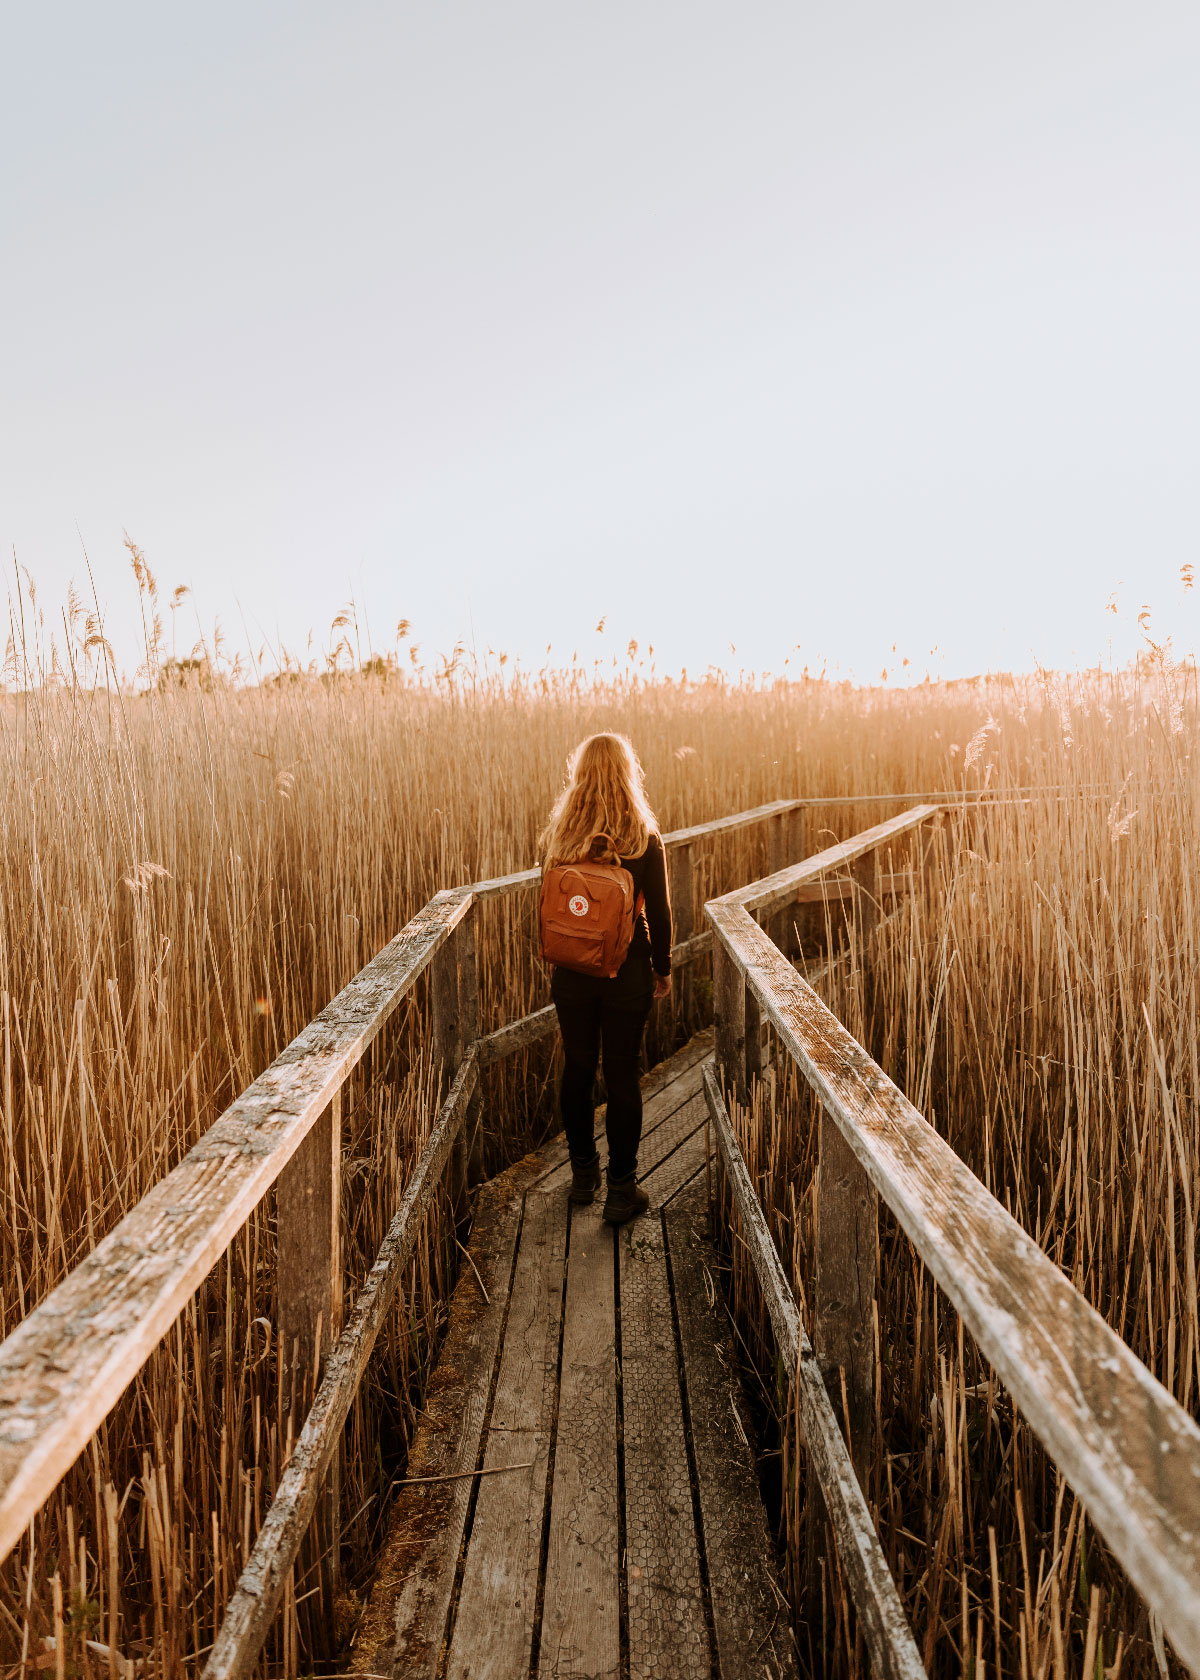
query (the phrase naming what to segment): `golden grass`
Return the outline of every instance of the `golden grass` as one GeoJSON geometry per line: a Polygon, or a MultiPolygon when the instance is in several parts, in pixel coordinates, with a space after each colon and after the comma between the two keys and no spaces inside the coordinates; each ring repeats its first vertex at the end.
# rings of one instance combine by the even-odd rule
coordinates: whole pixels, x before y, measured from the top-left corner
{"type": "MultiPolygon", "coordinates": [[[[3,1036],[3,1221],[0,1225],[0,1333],[7,1334],[328,999],[441,886],[527,866],[569,746],[595,727],[624,729],[639,747],[662,826],[675,828],[779,797],[1002,784],[1125,784],[1120,804],[1090,795],[988,818],[972,850],[948,859],[945,894],[906,913],[879,938],[872,968],[830,995],[843,1017],[1185,1404],[1195,1407],[1198,1351],[1191,1219],[1197,1190],[1195,778],[1189,756],[1193,695],[1153,710],[1180,675],[1016,683],[941,685],[892,694],[818,682],[678,682],[547,670],[516,681],[461,665],[444,680],[404,678],[394,669],[244,687],[206,675],[135,694],[67,679],[0,700],[0,1008],[3,1036]]],[[[0,1574],[0,1652],[15,1672],[47,1659],[47,1635],[80,1674],[118,1672],[117,1651],[151,1675],[195,1674],[260,1521],[287,1447],[276,1410],[272,1208],[256,1214],[0,1574]]],[[[1078,1671],[1089,1600],[1077,1604],[1086,1528],[1066,1495],[1054,1530],[1055,1483],[998,1396],[963,1398],[986,1374],[891,1234],[881,1326],[923,1324],[920,1360],[885,1357],[879,1509],[889,1551],[939,1674],[1002,1661],[1005,1674],[1078,1671]],[[1001,1619],[993,1631],[989,1530],[996,1531],[1001,1619]],[[950,1456],[946,1416],[962,1419],[972,1452],[950,1456]]],[[[370,1551],[388,1479],[401,1459],[456,1261],[451,1220],[437,1209],[346,1435],[347,1598],[370,1551]]],[[[369,1266],[429,1120],[419,993],[354,1080],[344,1125],[347,1289],[369,1266]]],[[[480,939],[485,1030],[545,1001],[528,897],[487,906],[480,939]]],[[[807,1288],[810,1146],[800,1098],[750,1136],[799,1284],[807,1288]]],[[[553,1123],[552,1056],[539,1050],[491,1074],[489,1161],[508,1160],[553,1123]]],[[[1139,1614],[1097,1564],[1103,1663],[1124,1629],[1126,1668],[1147,1669],[1139,1614]]],[[[702,893],[765,871],[765,839],[736,837],[698,860],[702,893]]],[[[868,804],[829,809],[816,826],[843,836],[887,813],[868,804]]],[[[303,1661],[290,1612],[269,1655],[290,1673],[303,1661]]]]}
{"type": "MultiPolygon", "coordinates": [[[[1200,1328],[1196,1283],[1196,1212],[1200,1181],[1200,959],[1197,780],[1191,756],[1197,710],[1190,673],[1159,669],[1138,677],[1084,681],[1047,713],[995,704],[992,784],[1075,784],[1078,794],[968,814],[947,833],[934,893],[916,896],[874,935],[868,964],[843,963],[821,987],[833,1010],[1190,1413],[1200,1410],[1200,1328]]],[[[1159,1674],[1154,1628],[1073,1498],[884,1209],[879,1304],[879,1420],[871,1493],[882,1537],[931,1673],[1045,1675],[1159,1674]]],[[[800,1294],[813,1300],[815,1126],[812,1101],[793,1075],[738,1115],[739,1132],[800,1294]]],[[[839,1590],[826,1594],[815,1639],[829,1646],[813,1667],[846,1675],[866,1672],[839,1590]]],[[[790,1428],[784,1427],[786,1526],[794,1589],[804,1598],[804,1464],[790,1428]]],[[[732,1251],[739,1299],[769,1382],[769,1342],[736,1242],[732,1251]]]]}

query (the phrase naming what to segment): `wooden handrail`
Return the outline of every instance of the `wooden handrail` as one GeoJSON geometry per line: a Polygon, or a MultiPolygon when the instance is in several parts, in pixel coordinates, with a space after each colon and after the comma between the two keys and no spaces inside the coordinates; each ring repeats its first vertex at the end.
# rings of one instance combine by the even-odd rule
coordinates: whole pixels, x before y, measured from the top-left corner
{"type": "MultiPolygon", "coordinates": [[[[765,900],[749,887],[708,902],[704,911],[722,948],[872,1184],[888,1205],[1033,1429],[1085,1505],[1094,1524],[1189,1666],[1200,1672],[1200,1428],[926,1121],[798,974],[749,913],[780,896],[773,887],[765,900]]],[[[809,864],[776,875],[803,878],[809,864]]]]}
{"type": "Polygon", "coordinates": [[[743,1233],[772,1324],[777,1351],[787,1370],[794,1372],[807,1449],[816,1466],[843,1566],[876,1674],[891,1680],[926,1680],[924,1669],[811,1345],[743,1157],[733,1132],[712,1061],[703,1070],[704,1089],[710,1118],[730,1187],[742,1220],[743,1233]]]}
{"type": "Polygon", "coordinates": [[[373,1039],[470,907],[470,892],[442,891],[379,952],[220,1117],[182,1159],[0,1345],[0,1558],[5,1557],[228,1244],[277,1178],[373,1039]]]}

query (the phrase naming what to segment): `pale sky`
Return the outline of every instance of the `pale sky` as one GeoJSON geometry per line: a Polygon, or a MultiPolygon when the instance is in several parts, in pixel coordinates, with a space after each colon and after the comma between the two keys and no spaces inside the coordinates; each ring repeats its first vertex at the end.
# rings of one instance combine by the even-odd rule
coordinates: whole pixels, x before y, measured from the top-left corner
{"type": "Polygon", "coordinates": [[[329,621],[353,593],[383,647],[404,616],[427,653],[468,638],[538,663],[653,643],[660,668],[813,666],[872,680],[903,657],[945,675],[1129,656],[1143,602],[1180,651],[1195,646],[1197,611],[1178,574],[1200,558],[1200,6],[1131,0],[716,5],[704,0],[361,4],[39,4],[4,8],[0,113],[0,539],[56,606],[89,555],[118,649],[132,659],[134,595],[121,533],[139,542],[164,587],[189,583],[205,626],[218,616],[232,644],[327,642],[329,621]]]}

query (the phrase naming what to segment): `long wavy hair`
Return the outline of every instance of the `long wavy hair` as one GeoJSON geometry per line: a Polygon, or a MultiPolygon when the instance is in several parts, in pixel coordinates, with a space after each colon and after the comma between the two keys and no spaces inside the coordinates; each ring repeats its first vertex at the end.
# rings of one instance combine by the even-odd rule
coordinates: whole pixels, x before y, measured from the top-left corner
{"type": "Polygon", "coordinates": [[[553,807],[539,842],[544,868],[561,863],[639,856],[645,851],[651,834],[658,831],[658,823],[645,795],[643,768],[630,741],[621,734],[596,733],[579,744],[568,758],[568,778],[553,807]]]}

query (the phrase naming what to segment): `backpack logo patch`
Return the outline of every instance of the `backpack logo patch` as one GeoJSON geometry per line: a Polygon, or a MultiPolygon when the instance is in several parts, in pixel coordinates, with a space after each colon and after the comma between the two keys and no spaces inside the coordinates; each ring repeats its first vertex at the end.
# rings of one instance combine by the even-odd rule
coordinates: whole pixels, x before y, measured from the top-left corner
{"type": "Polygon", "coordinates": [[[568,899],[568,908],[575,917],[582,917],[586,915],[590,907],[589,902],[583,895],[577,894],[568,899]]]}

